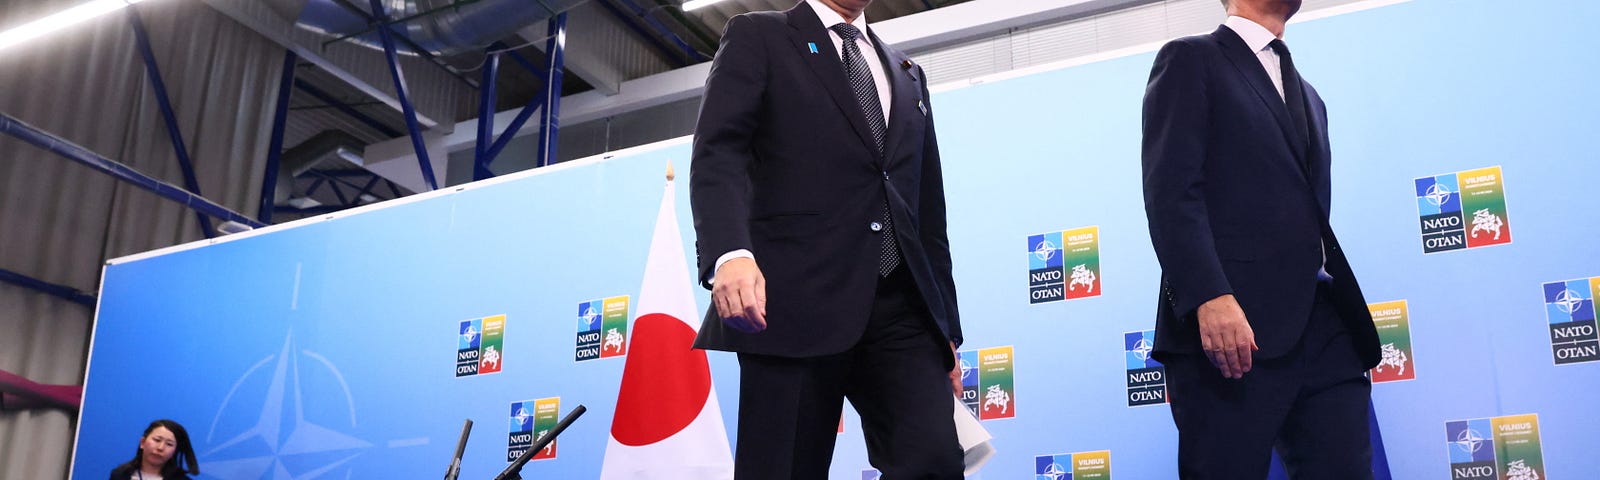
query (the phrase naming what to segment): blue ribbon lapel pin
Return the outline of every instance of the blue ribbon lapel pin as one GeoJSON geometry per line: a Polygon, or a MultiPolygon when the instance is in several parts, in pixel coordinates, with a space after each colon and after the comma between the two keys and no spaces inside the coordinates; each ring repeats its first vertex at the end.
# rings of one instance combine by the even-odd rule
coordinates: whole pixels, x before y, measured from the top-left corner
{"type": "Polygon", "coordinates": [[[815,54],[819,53],[818,47],[817,47],[816,43],[812,42],[807,43],[810,53],[815,54]]]}

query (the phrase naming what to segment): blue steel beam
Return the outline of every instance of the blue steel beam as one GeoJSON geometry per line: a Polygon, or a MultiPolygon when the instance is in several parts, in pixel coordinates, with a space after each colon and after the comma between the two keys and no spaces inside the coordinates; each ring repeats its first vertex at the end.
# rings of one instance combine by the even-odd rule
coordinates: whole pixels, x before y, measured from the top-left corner
{"type": "Polygon", "coordinates": [[[707,46],[714,52],[719,44],[717,38],[711,35],[695,21],[690,20],[682,9],[683,0],[654,0],[656,6],[652,10],[659,9],[665,12],[676,21],[678,25],[685,27],[694,38],[700,41],[700,45],[707,46]]]}
{"type": "MultiPolygon", "coordinates": [[[[185,187],[196,195],[202,195],[192,162],[172,107],[168,93],[157,64],[146,29],[136,8],[127,8],[126,12],[134,32],[138,49],[141,55],[161,112],[171,142],[183,175],[185,187]]],[[[196,216],[204,235],[208,238],[213,238],[215,234],[210,218],[196,211],[196,216]]]]}
{"type": "MultiPolygon", "coordinates": [[[[393,78],[398,99],[402,106],[408,130],[419,164],[425,185],[430,191],[438,188],[422,136],[415,109],[411,103],[403,75],[398,62],[398,56],[393,32],[387,27],[378,29],[384,47],[386,60],[393,78]]],[[[374,18],[381,21],[388,16],[380,0],[369,0],[374,18]]]]}
{"type": "Polygon", "coordinates": [[[490,50],[508,55],[517,63],[530,72],[538,76],[541,80],[548,75],[542,68],[502,42],[496,42],[490,44],[490,50]]]}
{"type": "Polygon", "coordinates": [[[379,28],[402,25],[416,19],[423,18],[478,2],[482,0],[457,0],[448,5],[441,6],[389,21],[375,22],[368,17],[369,25],[360,31],[346,34],[335,39],[324,41],[321,46],[325,49],[328,45],[368,34],[379,28]]]}
{"type": "Polygon", "coordinates": [[[651,10],[643,8],[633,0],[616,0],[630,9],[635,15],[683,53],[683,62],[687,64],[710,60],[710,58],[699,52],[664,24],[650,15],[651,10]]]}
{"type": "MultiPolygon", "coordinates": [[[[477,86],[472,80],[440,59],[432,53],[402,33],[393,31],[389,28],[383,28],[379,30],[389,30],[394,39],[404,44],[414,53],[420,57],[430,61],[468,85],[476,88],[477,86]]],[[[398,22],[392,20],[387,20],[385,10],[376,8],[371,14],[346,0],[334,0],[337,5],[367,22],[368,26],[375,29],[380,25],[391,27],[398,22]]],[[[324,48],[332,41],[324,44],[324,48]]]]}
{"type": "Polygon", "coordinates": [[[543,93],[543,104],[538,143],[538,154],[536,167],[546,166],[555,163],[559,125],[559,107],[561,99],[561,87],[564,68],[564,51],[567,13],[563,12],[557,15],[549,21],[547,47],[547,67],[548,77],[543,93]]]}
{"type": "Polygon", "coordinates": [[[340,205],[325,205],[306,208],[283,207],[281,206],[273,208],[278,213],[307,215],[314,215],[332,213],[346,209],[347,207],[340,205]]]}
{"type": "Polygon", "coordinates": [[[606,0],[598,0],[594,1],[601,6],[621,23],[627,27],[676,66],[681,68],[688,65],[687,60],[683,54],[676,51],[658,36],[644,29],[634,20],[634,16],[624,12],[606,0]]]}
{"type": "Polygon", "coordinates": [[[0,281],[31,289],[89,307],[91,309],[96,308],[96,297],[68,286],[53,284],[18,273],[0,268],[0,281]]]}
{"type": "Polygon", "coordinates": [[[305,196],[309,197],[315,194],[327,181],[327,179],[323,177],[319,177],[314,179],[311,185],[306,190],[305,196]]]}
{"type": "Polygon", "coordinates": [[[356,196],[356,201],[359,202],[362,196],[369,195],[374,187],[377,185],[382,178],[375,174],[373,174],[365,186],[363,186],[356,196]]]}
{"type": "Polygon", "coordinates": [[[497,157],[509,142],[525,125],[532,117],[543,106],[545,97],[542,91],[540,95],[535,95],[518,113],[489,149],[486,155],[491,159],[497,157]]]}
{"type": "Polygon", "coordinates": [[[364,187],[345,178],[357,178],[368,179],[377,175],[364,171],[333,171],[311,170],[307,173],[333,183],[339,184],[356,189],[361,189],[364,187]]]}
{"type": "MultiPolygon", "coordinates": [[[[485,152],[487,158],[492,162],[511,140],[543,105],[544,95],[535,95],[519,112],[508,126],[485,152]]],[[[502,43],[498,42],[491,44],[491,51],[497,51],[508,55],[516,62],[535,75],[544,84],[548,84],[549,80],[548,70],[534,63],[502,43]]]]}
{"type": "Polygon", "coordinates": [[[270,224],[274,200],[284,138],[289,104],[293,89],[297,55],[290,49],[285,53],[280,80],[279,89],[269,147],[267,162],[265,167],[257,219],[261,222],[270,224]]]}
{"type": "Polygon", "coordinates": [[[402,133],[387,126],[368,115],[359,111],[306,81],[297,78],[293,81],[295,87],[311,95],[315,98],[335,108],[390,138],[401,137],[402,133]]]}
{"type": "MultiPolygon", "coordinates": [[[[312,188],[308,189],[307,196],[312,195],[314,189],[320,186],[322,180],[334,186],[336,196],[340,196],[341,200],[349,206],[356,206],[360,196],[376,193],[372,191],[384,178],[370,172],[362,171],[330,171],[312,170],[307,173],[316,176],[318,181],[313,184],[312,188]],[[342,196],[343,191],[337,185],[343,185],[350,188],[358,190],[355,199],[350,199],[342,196]],[[368,180],[365,184],[358,184],[346,178],[360,178],[368,180]]],[[[391,191],[395,195],[391,198],[399,198],[398,189],[390,182],[391,191]]]]}
{"type": "Polygon", "coordinates": [[[348,198],[340,187],[340,182],[334,181],[330,181],[328,185],[331,187],[336,197],[339,200],[340,204],[346,206],[350,203],[348,198]]]}
{"type": "Polygon", "coordinates": [[[10,135],[42,149],[52,152],[166,198],[207,215],[256,227],[262,227],[266,225],[188,191],[137,171],[127,166],[109,159],[80,146],[20,121],[0,112],[0,132],[10,135]]]}
{"type": "MultiPolygon", "coordinates": [[[[301,175],[314,174],[319,176],[335,178],[360,178],[364,179],[376,175],[371,172],[364,170],[309,170],[301,175]]],[[[348,185],[359,187],[349,182],[344,182],[348,185]]]]}
{"type": "Polygon", "coordinates": [[[494,176],[489,167],[494,158],[487,155],[494,139],[494,122],[499,55],[487,49],[482,72],[482,79],[480,83],[479,115],[478,119],[473,172],[474,181],[490,178],[494,176]]]}

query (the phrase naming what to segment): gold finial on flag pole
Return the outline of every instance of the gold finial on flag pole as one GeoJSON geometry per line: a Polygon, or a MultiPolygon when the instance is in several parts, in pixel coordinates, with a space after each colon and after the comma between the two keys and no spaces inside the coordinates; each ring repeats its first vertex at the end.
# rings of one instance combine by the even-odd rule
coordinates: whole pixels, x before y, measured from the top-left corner
{"type": "Polygon", "coordinates": [[[666,175],[667,181],[673,181],[675,177],[674,167],[669,159],[667,167],[666,175]]]}

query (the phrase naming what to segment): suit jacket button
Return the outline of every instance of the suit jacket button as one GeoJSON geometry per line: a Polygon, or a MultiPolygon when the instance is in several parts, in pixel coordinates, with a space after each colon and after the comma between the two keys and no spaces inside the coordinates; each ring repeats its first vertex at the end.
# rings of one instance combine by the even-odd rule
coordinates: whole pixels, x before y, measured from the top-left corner
{"type": "Polygon", "coordinates": [[[874,221],[869,224],[869,229],[873,232],[879,232],[883,230],[883,226],[882,223],[874,221]]]}
{"type": "Polygon", "coordinates": [[[885,181],[890,180],[890,177],[886,170],[882,172],[882,174],[885,181]]]}

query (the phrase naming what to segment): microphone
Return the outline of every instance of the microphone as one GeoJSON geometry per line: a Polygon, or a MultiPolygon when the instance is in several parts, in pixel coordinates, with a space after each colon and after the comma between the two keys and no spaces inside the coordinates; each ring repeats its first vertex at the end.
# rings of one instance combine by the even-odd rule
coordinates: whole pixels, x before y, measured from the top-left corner
{"type": "Polygon", "coordinates": [[[455,452],[454,456],[448,468],[444,478],[446,480],[456,480],[460,472],[461,459],[473,424],[473,420],[467,419],[464,424],[455,452]]]}
{"type": "Polygon", "coordinates": [[[586,407],[580,404],[559,421],[557,425],[546,435],[540,438],[527,450],[501,472],[494,480],[521,480],[520,472],[523,466],[538,452],[544,449],[577,418],[586,412],[586,407]]]}

